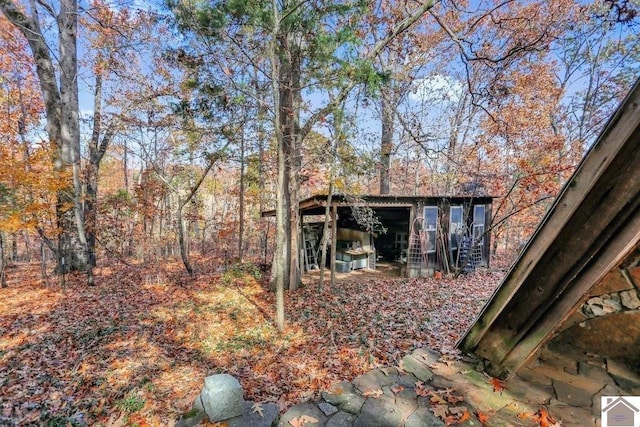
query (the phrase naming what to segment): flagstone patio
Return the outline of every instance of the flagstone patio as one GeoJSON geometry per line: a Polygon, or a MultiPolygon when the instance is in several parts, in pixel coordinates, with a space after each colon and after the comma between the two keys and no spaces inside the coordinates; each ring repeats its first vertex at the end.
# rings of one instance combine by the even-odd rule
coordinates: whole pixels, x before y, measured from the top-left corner
{"type": "Polygon", "coordinates": [[[576,406],[562,401],[558,397],[573,399],[585,384],[587,388],[593,387],[593,383],[579,383],[566,384],[559,380],[550,379],[544,373],[554,369],[546,365],[546,371],[539,372],[530,368],[528,381],[516,376],[507,382],[498,381],[479,371],[478,364],[472,359],[452,360],[426,349],[418,349],[403,358],[399,366],[376,369],[349,381],[337,383],[323,393],[320,402],[299,404],[290,408],[280,419],[278,425],[282,427],[318,426],[337,427],[431,427],[450,425],[474,426],[485,425],[494,427],[556,425],[566,427],[599,427],[599,421],[592,413],[593,389],[583,390],[582,401],[578,398],[576,406]]]}

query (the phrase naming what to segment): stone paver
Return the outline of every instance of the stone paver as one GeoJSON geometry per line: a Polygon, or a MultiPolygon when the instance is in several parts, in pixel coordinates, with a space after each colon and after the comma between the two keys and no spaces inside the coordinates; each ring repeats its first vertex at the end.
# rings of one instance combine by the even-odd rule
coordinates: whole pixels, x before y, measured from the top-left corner
{"type": "MultiPolygon", "coordinates": [[[[294,425],[309,427],[439,427],[447,425],[505,427],[509,426],[538,427],[541,423],[534,417],[543,408],[564,427],[600,427],[601,396],[630,395],[629,391],[640,393],[640,376],[616,360],[582,352],[577,357],[562,349],[555,348],[541,353],[539,359],[531,361],[506,383],[502,389],[495,390],[495,382],[480,369],[482,365],[469,358],[457,360],[440,356],[427,349],[418,349],[402,358],[402,363],[397,367],[378,368],[359,376],[352,381],[337,382],[321,393],[321,401],[296,404],[278,419],[278,407],[272,403],[261,404],[260,411],[256,411],[253,402],[239,401],[242,397],[235,389],[232,393],[236,402],[216,402],[206,406],[221,406],[235,408],[239,403],[242,407],[241,414],[223,420],[230,427],[290,427],[294,425]]],[[[183,415],[176,427],[194,427],[207,419],[201,394],[196,400],[193,410],[183,415]]],[[[237,390],[235,378],[222,376],[222,383],[232,385],[237,390]]],[[[206,385],[211,386],[212,378],[207,378],[206,385]]]]}
{"type": "MultiPolygon", "coordinates": [[[[465,421],[453,425],[468,426],[477,426],[481,423],[476,415],[478,411],[489,416],[489,426],[523,426],[532,427],[537,425],[532,417],[539,409],[539,405],[549,403],[554,396],[554,390],[550,384],[532,384],[519,378],[513,381],[513,392],[506,389],[501,392],[494,392],[492,385],[484,374],[473,369],[471,364],[460,361],[439,361],[435,353],[421,348],[404,357],[400,369],[392,368],[376,369],[354,379],[352,383],[345,381],[333,385],[322,394],[322,401],[317,403],[313,409],[325,415],[319,408],[329,404],[341,410],[326,420],[327,427],[440,427],[446,425],[444,418],[449,417],[448,422],[460,420],[466,409],[465,421]],[[518,416],[523,413],[530,414],[531,418],[527,420],[518,416]]],[[[285,427],[287,421],[301,415],[301,406],[297,405],[286,413],[280,425],[285,427]]]]}
{"type": "Polygon", "coordinates": [[[426,381],[430,380],[434,373],[430,370],[428,365],[417,358],[410,355],[406,355],[402,360],[402,364],[403,370],[409,372],[413,374],[422,381],[426,381]]]}
{"type": "Polygon", "coordinates": [[[261,413],[258,411],[254,411],[254,402],[250,401],[246,401],[244,404],[244,411],[243,415],[226,420],[224,424],[228,427],[271,427],[278,418],[279,414],[279,409],[277,405],[272,403],[263,403],[259,405],[261,413]]]}
{"type": "Polygon", "coordinates": [[[319,409],[323,412],[325,416],[330,416],[337,412],[338,412],[338,408],[330,403],[322,402],[318,404],[319,409]]]}
{"type": "Polygon", "coordinates": [[[327,418],[322,412],[317,405],[310,403],[302,403],[292,406],[280,419],[277,427],[290,427],[294,424],[289,423],[294,419],[299,419],[304,416],[306,416],[308,421],[304,423],[304,427],[313,427],[326,426],[327,418]],[[316,421],[311,422],[312,419],[316,421]]]}
{"type": "MultiPolygon", "coordinates": [[[[243,402],[243,414],[226,420],[226,425],[233,427],[272,427],[277,422],[278,427],[289,427],[302,424],[306,427],[439,427],[447,425],[470,426],[489,425],[493,427],[509,426],[536,427],[540,424],[533,416],[542,408],[546,408],[552,417],[566,427],[599,427],[600,395],[621,395],[625,392],[612,378],[634,390],[639,380],[637,376],[612,361],[592,357],[574,362],[567,358],[545,351],[542,363],[529,363],[517,376],[506,382],[502,390],[494,390],[495,385],[485,373],[478,371],[473,359],[457,360],[439,359],[436,353],[426,349],[418,349],[404,357],[399,367],[378,368],[354,379],[336,383],[321,393],[321,401],[296,404],[277,420],[278,412],[276,404],[261,404],[263,416],[253,410],[253,402],[243,402]],[[544,358],[552,363],[545,365],[544,358]]],[[[204,409],[196,404],[193,415],[183,417],[177,425],[183,427],[196,426],[204,417],[204,409]]]]}
{"type": "Polygon", "coordinates": [[[400,409],[391,399],[385,398],[381,398],[377,399],[368,399],[363,406],[361,412],[358,414],[354,423],[354,427],[394,427],[402,425],[403,421],[403,415],[400,409]]]}
{"type": "Polygon", "coordinates": [[[345,412],[340,411],[336,414],[330,418],[327,422],[326,427],[352,427],[355,419],[355,415],[345,412]]]}
{"type": "Polygon", "coordinates": [[[352,382],[355,387],[362,393],[364,393],[369,390],[381,389],[384,387],[394,384],[398,380],[397,369],[391,368],[388,370],[376,369],[355,378],[352,382]]]}
{"type": "Polygon", "coordinates": [[[445,423],[437,417],[427,408],[421,407],[408,417],[405,423],[405,427],[444,427],[445,423]]]}

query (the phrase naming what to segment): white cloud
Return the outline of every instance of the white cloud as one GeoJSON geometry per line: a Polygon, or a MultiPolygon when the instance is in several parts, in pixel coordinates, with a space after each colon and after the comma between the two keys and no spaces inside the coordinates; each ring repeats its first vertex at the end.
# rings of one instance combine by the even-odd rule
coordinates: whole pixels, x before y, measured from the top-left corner
{"type": "Polygon", "coordinates": [[[414,80],[412,89],[409,95],[409,99],[415,102],[457,102],[462,95],[464,87],[459,81],[447,76],[437,74],[435,75],[421,78],[414,80]]]}

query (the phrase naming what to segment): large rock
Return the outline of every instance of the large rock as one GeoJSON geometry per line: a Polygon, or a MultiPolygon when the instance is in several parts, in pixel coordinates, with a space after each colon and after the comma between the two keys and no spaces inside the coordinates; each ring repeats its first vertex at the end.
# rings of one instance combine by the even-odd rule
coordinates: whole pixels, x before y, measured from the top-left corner
{"type": "Polygon", "coordinates": [[[324,400],[329,403],[338,407],[343,411],[355,414],[359,412],[363,404],[365,399],[355,391],[354,385],[347,381],[341,381],[343,382],[336,383],[331,386],[328,391],[324,391],[321,393],[324,400]]]}
{"type": "Polygon", "coordinates": [[[353,385],[348,381],[343,381],[336,383],[332,384],[328,390],[321,393],[324,400],[329,403],[335,405],[339,405],[351,399],[356,395],[353,385]]]}
{"type": "Polygon", "coordinates": [[[640,299],[638,296],[638,292],[634,289],[632,290],[624,291],[620,293],[621,298],[621,302],[624,307],[628,309],[636,309],[640,307],[640,299]]]}
{"type": "Polygon", "coordinates": [[[640,310],[619,312],[591,319],[562,332],[555,340],[573,348],[577,351],[582,351],[608,358],[618,359],[630,366],[640,366],[640,352],[636,350],[640,341],[640,310]]]}
{"type": "Polygon", "coordinates": [[[426,348],[419,348],[414,350],[411,354],[415,359],[424,363],[428,366],[430,366],[439,360],[440,354],[430,349],[426,348]]]}
{"type": "Polygon", "coordinates": [[[201,393],[194,404],[194,408],[205,413],[211,422],[216,422],[225,420],[242,415],[244,410],[243,390],[238,380],[232,376],[227,374],[219,374],[209,376],[205,378],[205,385],[201,393]]]}
{"type": "Polygon", "coordinates": [[[620,269],[614,269],[605,276],[602,281],[595,286],[590,292],[593,295],[597,295],[608,294],[625,290],[633,289],[633,285],[622,273],[620,269]]]}
{"type": "Polygon", "coordinates": [[[590,407],[594,393],[583,388],[562,380],[558,380],[554,379],[553,384],[556,394],[558,400],[575,407],[590,407]]]}
{"type": "Polygon", "coordinates": [[[615,381],[617,385],[631,394],[640,394],[640,375],[636,371],[625,364],[613,359],[607,359],[607,370],[609,374],[615,381]]]}

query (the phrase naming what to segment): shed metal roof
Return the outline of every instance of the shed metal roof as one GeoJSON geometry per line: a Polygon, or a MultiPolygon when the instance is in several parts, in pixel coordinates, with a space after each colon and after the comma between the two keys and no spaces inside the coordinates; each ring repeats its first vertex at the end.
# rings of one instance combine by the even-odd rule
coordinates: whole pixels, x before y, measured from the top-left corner
{"type": "MultiPolygon", "coordinates": [[[[466,201],[474,201],[480,203],[491,203],[494,197],[488,196],[415,196],[393,195],[364,195],[352,196],[344,194],[334,194],[332,197],[332,206],[343,207],[348,207],[360,205],[364,205],[374,208],[410,208],[419,202],[428,203],[436,203],[441,200],[448,200],[454,203],[462,203],[466,201]]],[[[328,198],[328,194],[317,194],[299,201],[299,207],[303,215],[320,215],[324,214],[328,198]]],[[[262,212],[263,217],[275,216],[275,209],[262,212]]]]}

